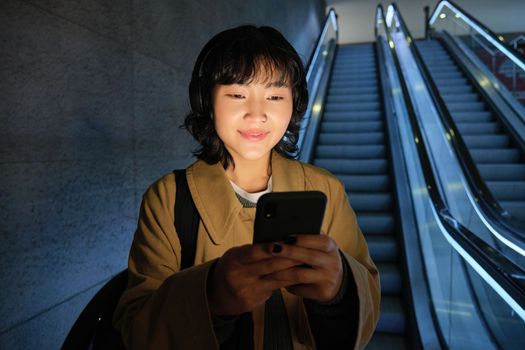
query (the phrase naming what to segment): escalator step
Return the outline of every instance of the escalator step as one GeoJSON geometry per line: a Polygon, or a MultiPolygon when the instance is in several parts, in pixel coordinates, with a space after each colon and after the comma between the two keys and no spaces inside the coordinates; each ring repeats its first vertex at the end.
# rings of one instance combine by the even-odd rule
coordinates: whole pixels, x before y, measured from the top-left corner
{"type": "Polygon", "coordinates": [[[452,79],[446,78],[436,78],[434,80],[438,87],[439,88],[441,88],[441,86],[450,86],[465,85],[469,84],[466,78],[456,78],[452,79]]]}
{"type": "Polygon", "coordinates": [[[481,134],[496,134],[499,130],[499,125],[495,122],[486,122],[484,123],[457,123],[457,126],[462,135],[481,134]]]}
{"type": "Polygon", "coordinates": [[[392,210],[392,197],[391,193],[350,193],[348,195],[350,203],[353,209],[357,212],[386,212],[392,210]]]}
{"type": "Polygon", "coordinates": [[[378,110],[372,111],[329,111],[325,111],[323,118],[326,121],[366,121],[379,120],[382,116],[382,112],[378,110]]]}
{"type": "Polygon", "coordinates": [[[384,144],[384,134],[380,132],[370,132],[366,133],[320,133],[319,138],[319,145],[375,145],[384,144]]]}
{"type": "Polygon", "coordinates": [[[382,350],[386,349],[393,350],[401,350],[410,349],[403,335],[385,333],[375,332],[370,342],[366,345],[366,350],[382,350]]]}
{"type": "Polygon", "coordinates": [[[326,104],[325,109],[328,111],[345,111],[349,110],[354,111],[362,111],[379,110],[380,106],[379,100],[374,102],[350,102],[328,103],[326,104]]]}
{"type": "Polygon", "coordinates": [[[396,229],[395,224],[395,220],[392,212],[381,213],[363,212],[359,212],[357,217],[359,225],[362,231],[366,236],[375,235],[381,235],[394,234],[396,229]]]}
{"type": "Polygon", "coordinates": [[[442,95],[451,94],[458,94],[469,93],[473,92],[473,90],[472,86],[468,85],[461,85],[459,86],[442,86],[439,90],[442,95]]]}
{"type": "Polygon", "coordinates": [[[352,87],[347,88],[343,88],[331,87],[328,90],[328,95],[330,96],[341,95],[353,96],[357,94],[378,94],[378,91],[377,86],[373,86],[359,87],[360,86],[352,88],[352,87]]]}
{"type": "Polygon", "coordinates": [[[385,145],[355,145],[351,146],[323,145],[316,147],[316,158],[330,158],[334,159],[339,158],[363,159],[380,158],[386,158],[385,145]]]}
{"type": "Polygon", "coordinates": [[[471,155],[473,159],[476,163],[509,163],[518,162],[520,158],[519,150],[512,148],[506,149],[474,149],[470,150],[471,155]]]}
{"type": "Polygon", "coordinates": [[[338,94],[337,95],[329,94],[327,97],[327,102],[361,102],[359,101],[366,102],[375,102],[379,101],[379,95],[376,93],[353,93],[355,94],[350,94],[346,95],[338,94]]]}
{"type": "Polygon", "coordinates": [[[453,116],[455,112],[462,112],[466,111],[470,112],[477,111],[482,111],[485,109],[485,105],[483,102],[479,101],[480,102],[447,102],[446,105],[447,107],[450,111],[453,116]]]}
{"type": "Polygon", "coordinates": [[[350,191],[353,193],[361,192],[382,191],[389,191],[391,188],[389,177],[386,175],[339,175],[338,178],[344,183],[346,191],[350,191]]]}
{"type": "Polygon", "coordinates": [[[396,239],[392,236],[383,236],[375,235],[373,236],[367,236],[366,238],[371,257],[374,262],[378,263],[383,262],[387,262],[398,263],[397,259],[398,255],[398,248],[396,239]]]}
{"type": "Polygon", "coordinates": [[[487,181],[525,181],[525,164],[478,164],[477,166],[480,173],[483,178],[487,181]]]}
{"type": "Polygon", "coordinates": [[[441,94],[445,102],[462,102],[460,103],[467,102],[472,102],[479,101],[479,96],[476,94],[472,92],[469,92],[465,93],[453,93],[441,94]]]}
{"type": "Polygon", "coordinates": [[[399,268],[397,264],[385,263],[380,263],[377,265],[380,275],[380,279],[381,291],[382,295],[399,295],[402,290],[402,282],[401,273],[399,268]]]}
{"type": "Polygon", "coordinates": [[[472,122],[476,123],[481,122],[488,122],[492,121],[492,113],[488,111],[477,111],[475,112],[466,111],[462,112],[455,112],[453,115],[454,120],[457,122],[472,122]]]}
{"type": "Polygon", "coordinates": [[[381,132],[383,129],[383,123],[380,121],[373,121],[371,122],[325,122],[321,124],[321,132],[374,132],[381,132]]]}
{"type": "Polygon", "coordinates": [[[508,210],[509,213],[515,218],[523,222],[525,222],[525,203],[522,199],[521,201],[501,201],[500,204],[504,209],[508,210]]]}
{"type": "Polygon", "coordinates": [[[405,324],[406,322],[402,305],[400,298],[391,296],[382,296],[380,309],[381,311],[380,318],[376,328],[376,332],[383,332],[388,333],[403,334],[405,331],[405,324]]]}
{"type": "Polygon", "coordinates": [[[481,136],[465,135],[463,138],[468,148],[488,149],[493,148],[498,148],[507,147],[509,144],[509,137],[506,135],[485,135],[481,136]]]}
{"type": "Polygon", "coordinates": [[[510,201],[525,201],[525,181],[487,181],[486,183],[490,190],[494,196],[499,201],[509,200],[510,201]]]}
{"type": "Polygon", "coordinates": [[[368,174],[373,175],[387,174],[388,171],[387,160],[363,160],[319,159],[314,160],[314,165],[321,167],[337,175],[364,175],[368,174]]]}
{"type": "Polygon", "coordinates": [[[363,87],[368,89],[377,86],[371,82],[367,81],[357,80],[353,80],[345,81],[338,81],[336,82],[332,81],[331,83],[331,87],[334,88],[356,88],[363,87]]]}

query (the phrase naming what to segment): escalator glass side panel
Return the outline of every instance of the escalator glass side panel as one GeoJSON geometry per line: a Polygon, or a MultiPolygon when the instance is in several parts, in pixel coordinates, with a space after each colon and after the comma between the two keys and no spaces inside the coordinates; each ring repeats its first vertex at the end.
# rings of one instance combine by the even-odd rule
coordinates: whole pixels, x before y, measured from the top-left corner
{"type": "Polygon", "coordinates": [[[474,20],[466,13],[450,2],[442,1],[431,19],[429,23],[432,30],[439,31],[445,31],[462,42],[473,51],[476,55],[497,78],[500,82],[521,104],[525,106],[525,57],[521,57],[519,52],[512,50],[510,51],[507,46],[502,44],[502,37],[495,37],[491,32],[487,32],[482,24],[474,20]]]}

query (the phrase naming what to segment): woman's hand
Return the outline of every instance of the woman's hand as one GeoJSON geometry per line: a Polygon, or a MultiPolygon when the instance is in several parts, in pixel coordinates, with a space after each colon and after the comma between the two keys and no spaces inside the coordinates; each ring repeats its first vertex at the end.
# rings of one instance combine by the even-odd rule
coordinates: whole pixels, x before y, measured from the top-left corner
{"type": "Polygon", "coordinates": [[[337,294],[341,287],[343,275],[343,269],[341,257],[337,244],[329,237],[325,234],[318,235],[297,235],[287,240],[286,244],[279,244],[283,249],[273,249],[272,254],[276,257],[280,257],[297,261],[301,264],[268,274],[265,278],[270,281],[280,282],[290,284],[286,289],[293,294],[321,302],[327,302],[333,299],[337,294]]]}
{"type": "Polygon", "coordinates": [[[272,255],[272,244],[251,244],[229,249],[216,263],[208,279],[208,297],[211,313],[215,315],[238,315],[242,313],[251,311],[265,302],[272,294],[275,289],[286,287],[293,284],[285,280],[271,279],[264,278],[264,276],[274,274],[300,264],[300,261],[272,255]]]}

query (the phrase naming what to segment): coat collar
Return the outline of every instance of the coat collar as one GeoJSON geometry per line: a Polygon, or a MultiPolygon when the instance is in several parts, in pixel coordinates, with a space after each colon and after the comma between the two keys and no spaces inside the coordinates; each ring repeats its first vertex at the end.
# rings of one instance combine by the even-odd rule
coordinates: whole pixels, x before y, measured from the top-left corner
{"type": "MultiPolygon", "coordinates": [[[[187,169],[186,174],[191,194],[204,226],[215,244],[220,244],[226,235],[232,228],[242,209],[243,209],[226,175],[225,171],[220,163],[211,165],[199,160],[187,169]]],[[[305,183],[304,172],[300,163],[286,158],[272,150],[271,159],[274,192],[289,191],[305,191],[305,183]]]]}

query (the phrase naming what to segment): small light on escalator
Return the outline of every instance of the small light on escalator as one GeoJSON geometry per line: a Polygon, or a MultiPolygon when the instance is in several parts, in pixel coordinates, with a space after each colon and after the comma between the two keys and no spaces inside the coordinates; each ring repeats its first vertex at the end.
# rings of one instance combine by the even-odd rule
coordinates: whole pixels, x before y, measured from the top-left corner
{"type": "Polygon", "coordinates": [[[392,40],[390,40],[389,42],[389,46],[391,47],[392,50],[394,48],[394,44],[392,40]]]}
{"type": "Polygon", "coordinates": [[[450,141],[451,139],[451,137],[449,133],[447,131],[446,136],[447,140],[450,141]]]}
{"type": "Polygon", "coordinates": [[[504,38],[500,35],[499,37],[498,35],[498,39],[503,42],[504,42],[504,38]]]}
{"type": "Polygon", "coordinates": [[[319,113],[321,110],[321,105],[319,104],[315,104],[312,109],[314,113],[319,113]]]}
{"type": "Polygon", "coordinates": [[[442,13],[438,16],[442,19],[446,18],[446,14],[444,13],[442,13]]]}
{"type": "Polygon", "coordinates": [[[417,136],[415,139],[416,144],[420,143],[419,142],[419,140],[417,136]]]}
{"type": "Polygon", "coordinates": [[[456,13],[455,16],[456,18],[460,18],[460,14],[458,13],[456,13]]]}
{"type": "Polygon", "coordinates": [[[328,55],[328,51],[326,50],[324,50],[322,54],[324,55],[322,56],[327,56],[328,55]]]}

